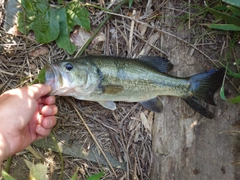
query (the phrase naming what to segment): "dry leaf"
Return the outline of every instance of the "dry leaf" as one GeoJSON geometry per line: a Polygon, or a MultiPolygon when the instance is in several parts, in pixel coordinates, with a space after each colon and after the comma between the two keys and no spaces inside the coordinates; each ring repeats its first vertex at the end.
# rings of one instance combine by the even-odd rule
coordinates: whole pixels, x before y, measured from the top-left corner
{"type": "Polygon", "coordinates": [[[23,34],[17,29],[17,25],[15,24],[14,26],[9,29],[7,33],[10,34],[15,35],[13,36],[18,36],[23,34]]]}
{"type": "Polygon", "coordinates": [[[143,24],[139,24],[138,28],[140,32],[142,38],[143,37],[144,37],[147,29],[147,25],[143,24]]]}
{"type": "Polygon", "coordinates": [[[99,32],[94,39],[93,38],[92,44],[97,44],[97,43],[106,41],[106,37],[104,33],[103,32],[99,32]]]}
{"type": "Polygon", "coordinates": [[[33,148],[30,144],[26,149],[34,155],[37,159],[41,159],[41,155],[38,153],[40,152],[38,152],[34,149],[33,148]]]}
{"type": "MultiPolygon", "coordinates": [[[[70,37],[70,41],[75,45],[80,48],[81,47],[85,44],[88,39],[92,36],[92,33],[85,30],[81,28],[76,29],[73,33],[72,33],[70,37]]],[[[100,42],[106,41],[106,37],[104,33],[100,32],[101,33],[98,33],[94,39],[93,38],[92,44],[96,44],[100,42]]]]}
{"type": "Polygon", "coordinates": [[[48,47],[44,46],[42,46],[38,48],[30,51],[29,54],[30,57],[37,57],[43,55],[45,55],[49,53],[49,51],[48,47]]]}
{"type": "Polygon", "coordinates": [[[140,115],[140,117],[142,121],[142,123],[146,130],[149,135],[151,136],[151,131],[152,129],[150,124],[148,120],[143,112],[141,112],[140,115]]]}
{"type": "Polygon", "coordinates": [[[49,179],[47,177],[47,166],[43,164],[40,163],[35,165],[35,164],[25,159],[24,160],[24,161],[27,166],[30,170],[29,179],[32,180],[36,180],[34,179],[41,180],[45,180],[49,179]]]}
{"type": "Polygon", "coordinates": [[[85,30],[81,28],[76,29],[70,36],[70,39],[71,43],[72,43],[78,47],[82,47],[85,43],[91,36],[92,34],[85,30]]]}

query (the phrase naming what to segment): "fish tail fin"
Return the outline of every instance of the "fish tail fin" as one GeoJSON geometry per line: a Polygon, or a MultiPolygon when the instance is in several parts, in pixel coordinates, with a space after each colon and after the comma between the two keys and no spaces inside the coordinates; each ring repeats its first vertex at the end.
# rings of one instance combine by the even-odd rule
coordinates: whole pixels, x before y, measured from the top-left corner
{"type": "Polygon", "coordinates": [[[191,95],[185,98],[184,97],[185,102],[189,105],[195,110],[206,117],[212,119],[214,116],[212,112],[211,112],[207,109],[197,102],[197,100],[202,100],[207,103],[212,105],[216,105],[214,101],[214,95],[217,90],[221,87],[225,72],[225,71],[224,67],[220,69],[213,69],[204,73],[202,73],[192,76],[189,80],[191,85],[190,86],[190,93],[191,95]]]}

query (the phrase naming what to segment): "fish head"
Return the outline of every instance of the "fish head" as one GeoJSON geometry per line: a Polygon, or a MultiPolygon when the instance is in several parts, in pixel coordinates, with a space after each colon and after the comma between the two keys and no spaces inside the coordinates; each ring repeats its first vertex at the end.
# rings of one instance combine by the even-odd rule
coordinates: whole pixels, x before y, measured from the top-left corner
{"type": "Polygon", "coordinates": [[[67,61],[61,61],[63,62],[58,62],[51,64],[47,64],[45,67],[46,70],[45,75],[45,84],[50,85],[52,88],[51,95],[70,96],[77,96],[76,94],[80,95],[86,93],[87,90],[89,85],[88,81],[89,77],[89,75],[87,67],[83,64],[75,62],[67,61]]]}

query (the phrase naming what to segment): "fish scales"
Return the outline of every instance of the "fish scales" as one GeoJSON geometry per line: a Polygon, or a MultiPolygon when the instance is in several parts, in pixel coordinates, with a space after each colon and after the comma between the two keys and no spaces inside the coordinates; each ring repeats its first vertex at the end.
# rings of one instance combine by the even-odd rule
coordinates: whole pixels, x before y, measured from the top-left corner
{"type": "Polygon", "coordinates": [[[225,68],[217,69],[213,69],[203,73],[198,74],[185,78],[175,77],[168,74],[168,73],[173,67],[170,61],[164,58],[155,56],[151,57],[142,57],[138,59],[123,58],[107,56],[85,56],[80,58],[61,61],[52,64],[48,64],[43,68],[46,70],[45,77],[45,84],[52,86],[51,95],[67,96],[71,96],[81,100],[97,101],[104,107],[112,110],[116,110],[116,105],[113,101],[139,102],[146,108],[155,112],[161,112],[163,106],[158,96],[166,95],[180,97],[190,106],[199,113],[208,118],[213,118],[214,114],[200,104],[199,104],[198,100],[202,100],[208,104],[215,105],[214,98],[214,94],[221,86],[225,72],[225,68]]]}
{"type": "Polygon", "coordinates": [[[101,59],[96,58],[89,60],[102,72],[103,76],[102,84],[103,86],[111,84],[113,85],[115,84],[122,85],[125,90],[119,93],[111,95],[102,93],[94,93],[88,97],[91,100],[98,99],[104,101],[108,101],[114,98],[116,102],[117,101],[135,102],[140,101],[151,99],[159,95],[172,95],[182,97],[188,94],[189,82],[185,79],[174,79],[173,77],[169,77],[144,64],[140,62],[134,62],[130,59],[121,59],[123,58],[116,59],[112,59],[104,60],[104,64],[101,59]]]}

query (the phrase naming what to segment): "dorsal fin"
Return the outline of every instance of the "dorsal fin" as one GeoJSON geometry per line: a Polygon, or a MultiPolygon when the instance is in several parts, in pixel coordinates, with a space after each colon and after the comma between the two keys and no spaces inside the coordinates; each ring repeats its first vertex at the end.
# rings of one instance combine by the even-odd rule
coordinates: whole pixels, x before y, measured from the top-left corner
{"type": "Polygon", "coordinates": [[[137,58],[146,64],[154,68],[163,73],[166,73],[172,70],[173,69],[173,65],[168,59],[158,56],[143,56],[139,58],[137,58]]]}

